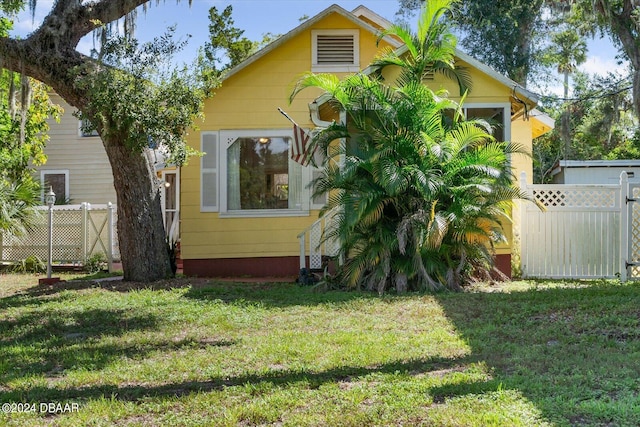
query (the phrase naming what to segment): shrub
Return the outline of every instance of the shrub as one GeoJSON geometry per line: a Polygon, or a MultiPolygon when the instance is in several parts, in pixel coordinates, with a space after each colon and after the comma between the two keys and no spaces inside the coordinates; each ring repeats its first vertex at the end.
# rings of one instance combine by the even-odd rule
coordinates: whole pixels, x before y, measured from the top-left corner
{"type": "Polygon", "coordinates": [[[13,271],[19,273],[42,273],[46,271],[46,263],[38,257],[33,255],[19,261],[13,268],[13,271]]]}
{"type": "Polygon", "coordinates": [[[102,252],[98,252],[88,257],[85,263],[84,262],[83,270],[89,274],[93,274],[107,269],[107,261],[106,257],[102,252]]]}

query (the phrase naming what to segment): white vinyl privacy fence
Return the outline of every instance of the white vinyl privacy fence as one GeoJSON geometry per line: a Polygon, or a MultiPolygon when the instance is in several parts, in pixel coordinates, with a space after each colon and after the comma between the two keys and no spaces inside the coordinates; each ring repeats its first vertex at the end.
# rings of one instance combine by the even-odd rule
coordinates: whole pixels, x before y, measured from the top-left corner
{"type": "MultiPolygon", "coordinates": [[[[110,264],[120,259],[116,231],[116,209],[114,205],[92,205],[87,202],[80,205],[62,205],[53,207],[53,264],[77,265],[84,264],[88,258],[97,253],[102,253],[110,264]]],[[[28,235],[21,237],[4,236],[0,235],[0,261],[7,262],[14,262],[23,260],[31,256],[36,256],[43,260],[48,259],[48,207],[44,206],[39,208],[41,213],[38,223],[28,235]]]]}
{"type": "Polygon", "coordinates": [[[527,185],[523,176],[520,184],[544,209],[530,202],[524,202],[521,212],[521,265],[523,278],[619,278],[623,280],[640,278],[640,191],[640,184],[628,183],[627,173],[623,172],[618,185],[527,185]]]}

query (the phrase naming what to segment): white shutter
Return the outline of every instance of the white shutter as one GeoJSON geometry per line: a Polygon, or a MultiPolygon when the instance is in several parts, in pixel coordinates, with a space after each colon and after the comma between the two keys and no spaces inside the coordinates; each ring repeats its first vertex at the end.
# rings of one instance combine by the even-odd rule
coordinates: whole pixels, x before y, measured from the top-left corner
{"type": "Polygon", "coordinates": [[[216,212],[219,210],[218,197],[219,193],[218,188],[219,179],[218,156],[218,142],[217,133],[211,132],[201,132],[201,151],[205,153],[201,158],[201,211],[216,212]]]}

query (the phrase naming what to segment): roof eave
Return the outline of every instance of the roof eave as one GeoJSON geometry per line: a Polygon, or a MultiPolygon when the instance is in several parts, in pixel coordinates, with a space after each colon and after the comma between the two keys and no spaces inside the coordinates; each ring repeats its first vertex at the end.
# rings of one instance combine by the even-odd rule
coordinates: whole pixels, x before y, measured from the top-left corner
{"type": "MultiPolygon", "coordinates": [[[[318,14],[304,22],[290,31],[269,44],[242,62],[226,72],[223,77],[222,82],[250,65],[259,59],[265,56],[299,34],[315,25],[315,24],[333,13],[337,13],[350,20],[355,24],[373,34],[380,34],[380,31],[376,28],[358,18],[352,13],[337,5],[333,4],[318,14]]],[[[399,42],[391,37],[383,37],[385,41],[395,48],[399,47],[399,42]]]]}

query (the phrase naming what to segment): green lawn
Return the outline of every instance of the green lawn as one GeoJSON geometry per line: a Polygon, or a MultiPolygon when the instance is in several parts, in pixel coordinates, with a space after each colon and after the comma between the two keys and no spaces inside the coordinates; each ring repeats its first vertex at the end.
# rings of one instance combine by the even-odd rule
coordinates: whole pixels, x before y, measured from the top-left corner
{"type": "Polygon", "coordinates": [[[518,426],[567,425],[640,426],[640,285],[607,283],[549,283],[519,282],[460,293],[377,297],[369,294],[342,292],[317,293],[293,284],[234,284],[182,279],[145,287],[117,283],[71,282],[41,289],[33,276],[0,275],[0,401],[14,411],[28,409],[26,413],[0,413],[0,425],[31,426],[173,425],[382,426],[518,426]]]}

